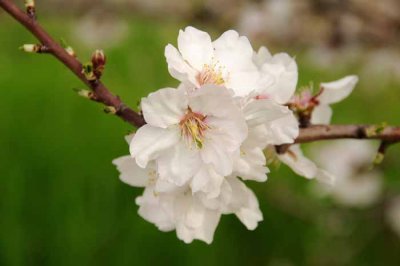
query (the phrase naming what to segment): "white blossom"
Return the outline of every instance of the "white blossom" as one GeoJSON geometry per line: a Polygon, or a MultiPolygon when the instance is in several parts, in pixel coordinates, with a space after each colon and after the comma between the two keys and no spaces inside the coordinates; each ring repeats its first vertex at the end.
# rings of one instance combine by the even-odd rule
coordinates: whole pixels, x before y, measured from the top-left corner
{"type": "Polygon", "coordinates": [[[246,139],[248,129],[243,114],[234,102],[232,95],[228,89],[214,85],[206,85],[192,93],[188,93],[183,89],[174,89],[170,88],[162,89],[142,99],[141,106],[147,124],[139,129],[130,144],[131,155],[140,167],[146,168],[148,161],[157,160],[157,169],[161,179],[181,186],[189,182],[194,191],[202,190],[217,196],[224,176],[232,174],[234,157],[242,143],[246,139]]]}
{"type": "Polygon", "coordinates": [[[149,163],[145,169],[139,167],[134,159],[130,156],[123,156],[113,161],[120,173],[120,179],[125,183],[132,186],[145,188],[143,195],[137,198],[136,202],[139,207],[138,214],[148,221],[156,225],[158,229],[165,232],[175,230],[179,239],[183,240],[186,243],[191,243],[195,238],[210,244],[213,240],[214,233],[219,222],[221,214],[235,214],[249,230],[254,230],[257,226],[258,222],[262,221],[262,214],[259,208],[258,202],[253,192],[249,189],[237,177],[229,177],[223,180],[222,190],[218,197],[210,199],[205,193],[201,192],[196,193],[187,185],[179,186],[160,179],[154,163],[149,163]]]}
{"type": "Polygon", "coordinates": [[[396,234],[400,237],[400,197],[398,196],[393,199],[391,199],[387,207],[386,208],[385,215],[386,221],[387,223],[396,234]]]}
{"type": "Polygon", "coordinates": [[[252,60],[253,54],[253,49],[248,39],[244,36],[240,36],[236,31],[231,30],[224,32],[217,40],[212,41],[208,33],[199,30],[192,27],[186,27],[185,30],[180,30],[178,38],[178,46],[179,50],[170,44],[166,46],[165,51],[169,71],[172,76],[182,82],[190,86],[197,88],[207,84],[222,85],[233,90],[236,95],[243,96],[256,89],[259,79],[259,73],[255,65],[252,60]]]}

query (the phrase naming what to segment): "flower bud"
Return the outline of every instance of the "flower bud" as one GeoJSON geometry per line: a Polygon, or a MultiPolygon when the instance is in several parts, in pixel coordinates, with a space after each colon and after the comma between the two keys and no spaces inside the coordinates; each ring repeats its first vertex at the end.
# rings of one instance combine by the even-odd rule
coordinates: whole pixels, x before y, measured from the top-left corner
{"type": "Polygon", "coordinates": [[[80,96],[87,99],[93,99],[93,92],[89,91],[90,90],[80,89],[74,89],[75,92],[80,96]]]}
{"type": "Polygon", "coordinates": [[[19,48],[21,49],[21,50],[28,53],[37,53],[39,50],[39,45],[35,44],[25,44],[19,48]]]}
{"type": "Polygon", "coordinates": [[[107,106],[104,108],[104,112],[107,114],[116,114],[117,112],[116,108],[112,106],[107,106]]]}
{"type": "Polygon", "coordinates": [[[104,50],[96,50],[92,55],[91,61],[92,63],[94,75],[99,79],[102,76],[106,62],[106,57],[103,51],[104,50]]]}
{"type": "Polygon", "coordinates": [[[74,50],[71,46],[67,46],[66,48],[65,46],[65,50],[70,56],[75,57],[76,57],[75,51],[74,50]]]}
{"type": "Polygon", "coordinates": [[[35,1],[33,0],[25,0],[25,7],[28,8],[34,8],[35,6],[35,1]]]}
{"type": "Polygon", "coordinates": [[[32,18],[34,19],[35,17],[35,1],[33,0],[25,0],[25,5],[27,14],[32,18]]]}

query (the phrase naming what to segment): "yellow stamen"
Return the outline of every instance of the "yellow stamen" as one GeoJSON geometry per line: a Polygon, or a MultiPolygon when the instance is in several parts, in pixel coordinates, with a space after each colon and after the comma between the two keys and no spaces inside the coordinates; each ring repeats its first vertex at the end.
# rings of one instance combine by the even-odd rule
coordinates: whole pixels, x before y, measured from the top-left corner
{"type": "Polygon", "coordinates": [[[195,145],[199,149],[201,149],[203,145],[204,133],[206,130],[210,128],[205,122],[206,116],[198,113],[193,112],[189,106],[186,115],[182,119],[179,124],[181,128],[181,135],[187,139],[190,145],[195,145]]]}

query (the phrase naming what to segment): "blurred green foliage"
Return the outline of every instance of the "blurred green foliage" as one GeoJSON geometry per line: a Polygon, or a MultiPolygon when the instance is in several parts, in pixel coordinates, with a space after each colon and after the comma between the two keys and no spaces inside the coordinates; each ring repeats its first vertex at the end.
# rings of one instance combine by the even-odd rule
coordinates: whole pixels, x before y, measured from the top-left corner
{"type": "MultiPolygon", "coordinates": [[[[115,117],[103,113],[101,107],[75,95],[72,89],[84,87],[68,70],[50,56],[24,54],[16,48],[24,43],[35,43],[33,37],[8,17],[0,17],[0,88],[1,92],[0,115],[0,265],[242,265],[400,265],[400,241],[385,225],[381,214],[383,206],[374,206],[365,210],[352,210],[337,206],[329,200],[316,198],[310,191],[311,182],[297,176],[285,167],[273,168],[268,181],[262,184],[250,184],[258,196],[265,219],[254,232],[247,231],[234,216],[224,216],[216,232],[214,242],[210,246],[197,241],[188,246],[177,239],[174,232],[163,233],[137,215],[134,199],[142,190],[129,187],[119,181],[117,172],[111,160],[129,152],[123,136],[133,129],[115,117]]],[[[176,44],[178,30],[182,25],[137,19],[132,19],[129,23],[129,36],[117,46],[106,50],[108,60],[103,81],[130,105],[136,107],[140,98],[157,89],[178,84],[168,74],[163,54],[164,46],[169,42],[176,44]]],[[[348,100],[335,106],[334,123],[379,123],[400,124],[400,84],[392,83],[376,87],[367,93],[368,79],[373,77],[363,77],[363,81],[348,100]]],[[[305,85],[311,80],[317,82],[334,80],[348,73],[358,74],[357,61],[353,66],[333,68],[328,71],[317,69],[302,59],[302,50],[289,46],[292,55],[296,55],[300,70],[300,85],[305,85]]],[[[74,21],[48,19],[41,22],[54,36],[67,39],[83,61],[90,58],[91,51],[99,47],[85,48],[68,32],[74,21]]],[[[385,171],[386,193],[400,193],[400,147],[393,147],[382,165],[385,171]]],[[[284,50],[274,48],[274,52],[284,50]]]]}

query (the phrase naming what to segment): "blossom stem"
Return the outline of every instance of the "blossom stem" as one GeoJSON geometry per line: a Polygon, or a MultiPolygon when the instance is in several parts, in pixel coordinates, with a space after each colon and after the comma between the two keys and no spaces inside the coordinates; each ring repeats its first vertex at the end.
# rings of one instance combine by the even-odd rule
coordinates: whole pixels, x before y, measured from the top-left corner
{"type": "Polygon", "coordinates": [[[10,0],[0,0],[0,7],[2,8],[36,37],[41,43],[43,45],[49,48],[49,53],[61,62],[68,68],[92,90],[98,102],[100,102],[107,106],[113,106],[116,110],[116,114],[125,121],[137,127],[139,127],[145,124],[144,118],[141,115],[125,105],[118,96],[113,95],[100,80],[91,81],[87,80],[85,76],[82,72],[82,63],[72,56],[44,30],[34,18],[19,8],[10,0]]]}

